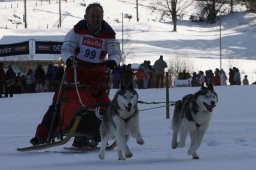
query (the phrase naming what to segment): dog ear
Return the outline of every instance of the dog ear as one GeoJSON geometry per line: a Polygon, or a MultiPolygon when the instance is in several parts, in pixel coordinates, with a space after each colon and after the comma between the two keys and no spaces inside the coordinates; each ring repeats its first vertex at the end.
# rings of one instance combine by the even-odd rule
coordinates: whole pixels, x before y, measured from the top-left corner
{"type": "Polygon", "coordinates": [[[121,85],[120,89],[123,90],[127,89],[125,84],[124,81],[124,80],[121,81],[121,85]]]}
{"type": "Polygon", "coordinates": [[[131,81],[127,82],[123,81],[121,83],[121,90],[129,89],[133,89],[133,82],[131,81]]]}
{"type": "Polygon", "coordinates": [[[133,89],[133,82],[129,81],[128,86],[127,84],[128,88],[127,86],[128,89],[133,89]]]}
{"type": "Polygon", "coordinates": [[[214,84],[209,84],[208,86],[208,90],[212,90],[213,91],[214,90],[213,85],[214,84]]]}

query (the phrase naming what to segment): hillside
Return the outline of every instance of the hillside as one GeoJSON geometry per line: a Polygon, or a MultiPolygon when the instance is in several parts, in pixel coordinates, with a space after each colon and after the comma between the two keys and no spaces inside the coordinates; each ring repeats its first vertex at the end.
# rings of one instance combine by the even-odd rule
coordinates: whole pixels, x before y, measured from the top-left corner
{"type": "MultiPolygon", "coordinates": [[[[241,7],[237,8],[235,13],[222,17],[221,38],[222,45],[221,48],[221,59],[220,56],[220,28],[219,23],[211,25],[203,23],[199,24],[190,22],[187,14],[183,20],[178,20],[178,32],[172,32],[172,26],[168,18],[162,18],[162,13],[159,11],[155,11],[147,7],[150,1],[141,0],[139,8],[139,22],[136,21],[136,13],[134,0],[98,0],[103,6],[105,10],[104,17],[113,27],[117,33],[117,37],[121,43],[122,35],[122,16],[132,15],[132,19],[124,18],[123,22],[124,24],[123,44],[125,57],[125,63],[141,63],[144,59],[149,60],[153,63],[162,54],[167,62],[172,62],[178,58],[184,58],[188,65],[188,70],[195,71],[210,69],[214,69],[220,66],[220,60],[225,71],[227,72],[229,67],[237,66],[243,74],[248,74],[250,79],[254,80],[256,71],[255,64],[256,51],[255,47],[256,37],[255,31],[256,21],[256,14],[247,12],[241,7]]],[[[21,21],[24,12],[23,1],[0,2],[0,8],[1,12],[0,21],[0,26],[1,30],[0,37],[0,44],[10,43],[16,41],[22,41],[22,39],[55,39],[61,40],[65,34],[77,21],[81,20],[84,14],[85,7],[85,3],[94,2],[91,0],[86,1],[80,0],[69,0],[62,2],[61,6],[62,10],[62,27],[58,29],[59,17],[59,4],[55,1],[41,1],[28,1],[27,8],[27,16],[28,29],[24,29],[24,24],[16,24],[21,21]]]]}

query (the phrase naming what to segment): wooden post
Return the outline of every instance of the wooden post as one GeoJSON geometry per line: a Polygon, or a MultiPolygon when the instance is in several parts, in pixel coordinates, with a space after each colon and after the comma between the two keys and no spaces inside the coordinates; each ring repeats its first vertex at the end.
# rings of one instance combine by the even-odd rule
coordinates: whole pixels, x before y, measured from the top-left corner
{"type": "Polygon", "coordinates": [[[169,101],[169,77],[168,79],[169,76],[167,71],[166,73],[166,77],[165,75],[166,81],[166,119],[169,119],[170,117],[169,101]]]}

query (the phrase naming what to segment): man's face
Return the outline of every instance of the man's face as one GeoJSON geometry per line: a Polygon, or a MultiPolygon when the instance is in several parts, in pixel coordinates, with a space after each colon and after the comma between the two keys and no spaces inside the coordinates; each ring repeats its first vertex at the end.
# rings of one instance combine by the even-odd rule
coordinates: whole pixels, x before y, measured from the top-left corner
{"type": "Polygon", "coordinates": [[[100,28],[102,20],[103,20],[103,13],[101,9],[102,8],[96,7],[92,7],[88,12],[88,13],[85,17],[85,19],[87,22],[90,28],[91,29],[93,30],[91,31],[95,31],[100,28]]]}

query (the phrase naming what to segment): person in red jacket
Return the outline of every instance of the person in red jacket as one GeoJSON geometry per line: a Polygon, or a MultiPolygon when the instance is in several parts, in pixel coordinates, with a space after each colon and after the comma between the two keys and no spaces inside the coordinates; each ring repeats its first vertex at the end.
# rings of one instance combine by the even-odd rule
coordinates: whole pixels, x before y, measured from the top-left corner
{"type": "MultiPolygon", "coordinates": [[[[115,37],[115,33],[111,26],[107,22],[103,20],[103,7],[98,3],[93,3],[88,5],[85,12],[84,19],[80,21],[66,34],[62,48],[61,55],[67,66],[65,84],[69,86],[64,89],[61,95],[60,118],[61,122],[61,126],[57,128],[57,131],[65,131],[70,125],[75,116],[75,112],[80,108],[86,106],[94,105],[99,103],[104,104],[109,104],[110,100],[107,91],[108,85],[105,71],[106,67],[112,69],[121,63],[121,56],[120,45],[115,37]],[[77,91],[75,87],[69,87],[73,85],[86,88],[79,88],[77,91]]],[[[48,134],[50,123],[54,111],[54,107],[56,102],[57,94],[55,93],[52,104],[46,113],[42,121],[38,126],[35,136],[30,142],[34,145],[40,144],[45,142],[48,134]]],[[[97,144],[99,139],[99,125],[100,121],[92,114],[90,120],[86,121],[92,126],[87,126],[90,130],[91,135],[96,138],[76,137],[72,146],[80,147],[97,144]]],[[[101,109],[102,112],[106,112],[107,106],[101,109]]]]}

